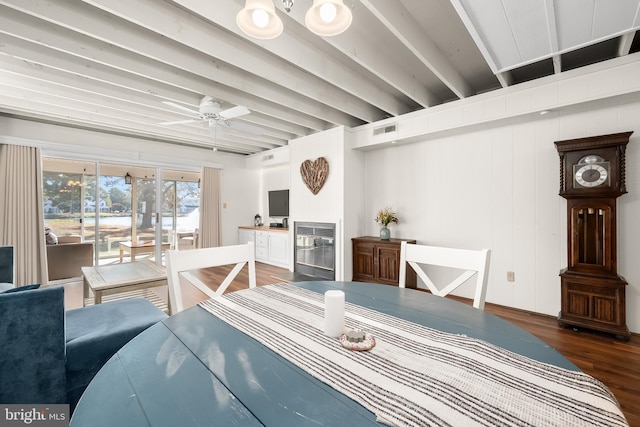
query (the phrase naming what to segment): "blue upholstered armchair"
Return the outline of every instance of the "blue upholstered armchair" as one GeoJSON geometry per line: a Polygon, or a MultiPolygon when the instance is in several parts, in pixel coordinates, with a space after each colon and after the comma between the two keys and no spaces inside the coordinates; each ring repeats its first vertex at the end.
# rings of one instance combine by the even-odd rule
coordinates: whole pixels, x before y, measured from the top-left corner
{"type": "Polygon", "coordinates": [[[64,312],[64,290],[61,286],[0,294],[0,378],[0,403],[42,404],[69,403],[74,408],[87,385],[105,362],[125,344],[145,329],[167,317],[163,312],[145,299],[127,299],[64,312]]]}

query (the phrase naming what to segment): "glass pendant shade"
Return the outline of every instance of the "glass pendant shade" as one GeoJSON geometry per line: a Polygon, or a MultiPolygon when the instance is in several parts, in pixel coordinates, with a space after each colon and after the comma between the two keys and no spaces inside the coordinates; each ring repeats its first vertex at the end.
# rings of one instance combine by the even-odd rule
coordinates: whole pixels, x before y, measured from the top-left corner
{"type": "Polygon", "coordinates": [[[321,36],[332,36],[337,35],[343,32],[351,25],[352,19],[352,14],[349,8],[343,4],[343,0],[313,0],[313,4],[307,12],[305,16],[305,23],[308,29],[314,33],[321,36]]]}
{"type": "Polygon", "coordinates": [[[272,0],[246,0],[245,7],[236,15],[236,22],[239,28],[246,34],[251,37],[259,39],[272,39],[277,37],[283,32],[283,24],[281,20],[276,14],[272,0]]]}

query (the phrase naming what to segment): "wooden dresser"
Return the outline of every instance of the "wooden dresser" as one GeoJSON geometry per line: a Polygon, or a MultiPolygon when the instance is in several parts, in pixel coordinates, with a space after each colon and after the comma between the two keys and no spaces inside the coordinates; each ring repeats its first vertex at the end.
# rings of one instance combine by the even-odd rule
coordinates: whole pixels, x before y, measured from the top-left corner
{"type": "MultiPolygon", "coordinates": [[[[401,242],[416,243],[416,240],[398,239],[391,239],[387,241],[383,241],[378,237],[368,236],[352,238],[353,252],[353,281],[368,282],[378,283],[398,286],[400,259],[401,242]]],[[[406,288],[416,288],[417,279],[415,271],[411,267],[407,267],[406,288]]]]}

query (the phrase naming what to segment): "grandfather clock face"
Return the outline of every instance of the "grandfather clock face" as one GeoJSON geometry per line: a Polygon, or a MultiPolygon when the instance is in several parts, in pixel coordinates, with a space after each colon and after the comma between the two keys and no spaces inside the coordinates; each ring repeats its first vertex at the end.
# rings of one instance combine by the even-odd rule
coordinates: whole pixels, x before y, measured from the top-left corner
{"type": "Polygon", "coordinates": [[[623,178],[620,174],[617,147],[606,147],[597,149],[581,150],[563,153],[561,157],[563,161],[561,166],[564,186],[559,193],[564,196],[599,197],[606,195],[619,195],[625,193],[623,178]]]}
{"type": "Polygon", "coordinates": [[[574,188],[583,188],[587,189],[599,187],[610,187],[610,162],[606,160],[602,157],[594,154],[590,154],[582,157],[577,163],[573,165],[573,182],[574,188]]]}

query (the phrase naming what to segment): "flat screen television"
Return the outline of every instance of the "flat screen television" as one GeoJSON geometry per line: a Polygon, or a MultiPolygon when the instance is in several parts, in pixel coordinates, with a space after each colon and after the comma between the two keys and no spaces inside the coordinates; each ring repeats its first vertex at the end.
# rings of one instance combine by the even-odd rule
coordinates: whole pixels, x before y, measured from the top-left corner
{"type": "Polygon", "coordinates": [[[269,217],[289,217],[289,190],[276,190],[268,192],[269,204],[269,217]]]}

